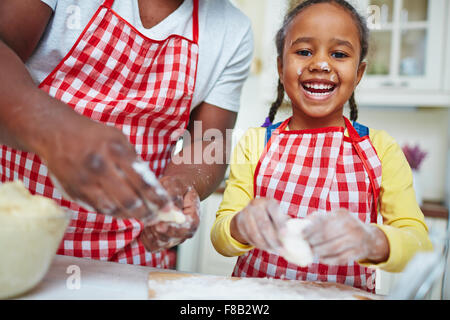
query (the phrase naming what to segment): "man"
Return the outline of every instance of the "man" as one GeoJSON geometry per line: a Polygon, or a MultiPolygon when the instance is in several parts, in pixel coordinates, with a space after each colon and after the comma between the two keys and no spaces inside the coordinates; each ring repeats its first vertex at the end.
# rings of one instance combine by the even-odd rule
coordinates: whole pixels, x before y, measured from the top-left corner
{"type": "Polygon", "coordinates": [[[180,155],[189,154],[212,143],[225,148],[226,140],[205,141],[194,133],[194,122],[201,121],[202,133],[209,129],[219,129],[224,138],[226,129],[233,128],[238,110],[241,88],[248,74],[253,49],[250,21],[226,0],[146,0],[119,1],[109,0],[5,0],[0,3],[0,105],[1,178],[2,182],[21,179],[31,192],[53,198],[62,206],[70,209],[72,219],[57,254],[62,254],[165,268],[168,264],[167,248],[193,235],[199,223],[199,201],[213,192],[222,179],[226,168],[226,161],[209,165],[202,161],[198,164],[189,161],[171,162],[170,157],[176,142],[187,128],[191,138],[185,141],[180,155]],[[169,200],[156,186],[145,181],[136,169],[141,160],[155,173],[161,184],[186,216],[186,224],[179,227],[164,222],[145,224],[141,220],[154,216],[169,200]]]}

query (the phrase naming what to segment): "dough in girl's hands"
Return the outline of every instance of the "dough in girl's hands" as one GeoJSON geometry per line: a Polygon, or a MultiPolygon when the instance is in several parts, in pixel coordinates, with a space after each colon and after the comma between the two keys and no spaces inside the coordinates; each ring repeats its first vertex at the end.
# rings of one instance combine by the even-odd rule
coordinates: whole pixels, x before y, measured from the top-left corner
{"type": "Polygon", "coordinates": [[[281,251],[281,255],[289,262],[293,263],[302,267],[306,266],[313,262],[313,256],[311,248],[308,242],[304,239],[302,235],[302,231],[310,222],[306,220],[302,219],[291,219],[286,222],[286,228],[284,233],[280,237],[283,245],[281,251]]]}

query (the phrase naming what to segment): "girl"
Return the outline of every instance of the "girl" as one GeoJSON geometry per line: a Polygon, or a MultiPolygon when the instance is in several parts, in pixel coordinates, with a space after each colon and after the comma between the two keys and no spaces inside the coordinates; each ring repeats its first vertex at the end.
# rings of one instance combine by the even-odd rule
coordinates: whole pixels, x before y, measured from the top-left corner
{"type": "Polygon", "coordinates": [[[272,105],[264,128],[249,129],[234,151],[227,187],[211,233],[212,242],[218,252],[226,256],[239,256],[233,276],[267,277],[343,283],[375,293],[374,267],[393,272],[400,272],[417,251],[432,249],[424,217],[415,199],[411,170],[398,144],[385,132],[368,128],[356,122],[358,112],[353,93],[366,68],[365,58],[368,50],[368,32],[365,22],[353,7],[344,0],[306,0],[288,14],[276,38],[279,80],[277,100],[272,105]],[[280,234],[284,233],[287,217],[310,220],[309,225],[301,232],[314,253],[314,261],[304,268],[288,262],[278,254],[281,250],[280,234]],[[281,123],[271,125],[286,93],[290,99],[293,116],[281,123]],[[351,121],[343,116],[344,105],[349,100],[351,121]],[[384,225],[377,225],[377,212],[382,215],[384,225]]]}

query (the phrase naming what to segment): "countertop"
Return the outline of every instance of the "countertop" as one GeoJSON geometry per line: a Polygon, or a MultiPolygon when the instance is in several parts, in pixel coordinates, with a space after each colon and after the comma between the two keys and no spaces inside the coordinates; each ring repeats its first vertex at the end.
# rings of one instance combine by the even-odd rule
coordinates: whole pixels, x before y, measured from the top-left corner
{"type": "MultiPolygon", "coordinates": [[[[45,277],[35,288],[23,295],[15,299],[20,300],[147,300],[149,296],[148,280],[150,274],[154,274],[152,280],[164,281],[189,277],[203,277],[203,281],[221,282],[232,278],[183,273],[172,270],[163,270],[155,268],[86,259],[67,256],[56,255],[45,277]],[[79,282],[73,280],[79,278],[79,282]]],[[[300,289],[307,293],[325,292],[329,296],[339,299],[344,294],[348,297],[359,299],[373,298],[377,299],[376,296],[347,286],[332,284],[309,283],[305,282],[301,287],[281,280],[277,280],[270,284],[273,287],[287,286],[294,293],[300,289]]],[[[271,281],[268,279],[256,279],[254,284],[258,281],[271,281]]]]}
{"type": "Polygon", "coordinates": [[[159,270],[155,268],[101,261],[66,256],[56,255],[44,279],[33,290],[15,299],[34,300],[106,300],[146,300],[148,296],[147,282],[150,271],[154,271],[159,270]],[[73,280],[79,274],[79,282],[73,280]]]}

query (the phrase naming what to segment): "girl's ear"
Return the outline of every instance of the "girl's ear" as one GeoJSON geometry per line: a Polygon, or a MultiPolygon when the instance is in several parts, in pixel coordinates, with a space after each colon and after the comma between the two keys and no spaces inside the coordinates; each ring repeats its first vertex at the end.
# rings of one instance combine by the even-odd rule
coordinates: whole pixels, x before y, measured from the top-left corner
{"type": "Polygon", "coordinates": [[[357,75],[357,84],[358,86],[365,72],[367,65],[367,63],[365,62],[361,62],[358,68],[357,75]]]}
{"type": "Polygon", "coordinates": [[[278,57],[277,60],[277,66],[279,78],[280,81],[283,85],[283,70],[282,57],[278,57]]]}

